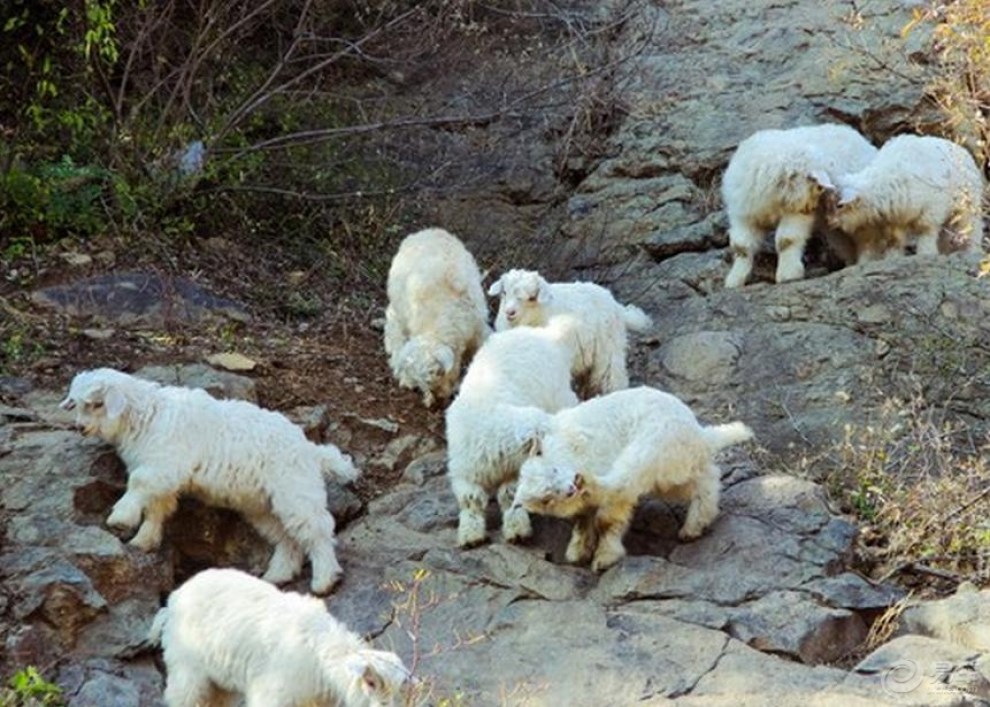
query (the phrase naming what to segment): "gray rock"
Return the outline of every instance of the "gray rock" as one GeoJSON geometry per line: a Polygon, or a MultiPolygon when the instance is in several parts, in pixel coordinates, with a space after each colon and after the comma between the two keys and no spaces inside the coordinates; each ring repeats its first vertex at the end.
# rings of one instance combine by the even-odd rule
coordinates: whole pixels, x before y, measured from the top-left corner
{"type": "Polygon", "coordinates": [[[737,359],[740,354],[740,348],[735,336],[729,332],[702,331],[680,336],[671,340],[661,350],[663,365],[673,376],[702,384],[717,384],[730,378],[737,359]]]}
{"type": "Polygon", "coordinates": [[[986,678],[975,669],[980,653],[936,639],[913,635],[904,635],[896,638],[878,648],[856,665],[852,674],[846,678],[846,683],[867,686],[878,685],[884,694],[894,696],[908,704],[919,705],[985,705],[986,701],[978,698],[987,696],[986,678]]]}
{"type": "Polygon", "coordinates": [[[0,376],[0,396],[9,396],[13,398],[24,395],[32,390],[33,386],[31,382],[25,378],[10,376],[0,376]]]}
{"type": "Polygon", "coordinates": [[[658,232],[651,236],[642,243],[643,248],[653,259],[660,261],[681,253],[690,252],[699,252],[727,246],[728,240],[724,216],[721,212],[715,212],[701,221],[658,232]]]}
{"type": "Polygon", "coordinates": [[[691,696],[753,695],[758,696],[803,693],[839,692],[846,675],[845,671],[824,666],[809,667],[796,662],[782,660],[749,647],[740,641],[728,639],[715,666],[701,677],[691,692],[691,696]]]}
{"type": "Polygon", "coordinates": [[[33,421],[37,419],[36,415],[30,410],[25,408],[15,407],[0,404],[0,424],[11,422],[22,422],[33,421]]]}
{"type": "Polygon", "coordinates": [[[838,575],[814,579],[802,586],[802,590],[808,591],[817,601],[826,603],[830,606],[847,608],[859,611],[880,610],[894,605],[904,597],[905,592],[895,586],[869,582],[860,576],[849,571],[838,575]]]}
{"type": "Polygon", "coordinates": [[[418,457],[409,463],[403,473],[402,480],[411,483],[421,485],[428,479],[443,475],[446,471],[446,451],[434,451],[418,457]]]}
{"type": "Polygon", "coordinates": [[[84,683],[73,697],[72,702],[72,707],[105,707],[110,704],[119,707],[141,707],[142,703],[139,689],[128,678],[104,673],[97,673],[93,678],[84,683]]]}
{"type": "Polygon", "coordinates": [[[436,449],[436,444],[433,439],[419,435],[405,434],[388,441],[382,452],[369,460],[370,465],[381,467],[391,472],[401,465],[407,464],[412,460],[436,449]]]}
{"type": "Polygon", "coordinates": [[[851,653],[866,638],[867,626],[862,618],[849,610],[825,607],[812,600],[805,593],[786,591],[769,593],[730,612],[729,632],[736,638],[761,651],[790,655],[808,664],[820,664],[835,661],[851,653]]]}
{"type": "Polygon", "coordinates": [[[193,364],[178,364],[171,366],[149,366],[134,372],[136,376],[166,385],[180,386],[194,388],[202,388],[215,397],[225,399],[238,399],[256,403],[257,395],[255,383],[251,378],[230,372],[219,370],[205,364],[197,363],[193,364]]]}
{"type": "Polygon", "coordinates": [[[331,480],[326,480],[327,505],[338,526],[342,526],[359,515],[364,508],[364,504],[354,491],[349,488],[331,480]]]}
{"type": "Polygon", "coordinates": [[[316,443],[321,443],[324,439],[327,430],[330,426],[332,421],[330,410],[327,405],[298,407],[286,413],[287,417],[302,428],[307,438],[316,443]]]}
{"type": "Polygon", "coordinates": [[[244,322],[250,320],[250,315],[243,304],[216,295],[191,280],[184,278],[167,279],[155,274],[133,272],[99,276],[64,286],[54,286],[35,291],[30,298],[34,303],[69,316],[90,318],[116,326],[163,326],[170,322],[192,322],[233,319],[244,322]]]}
{"type": "Polygon", "coordinates": [[[71,707],[152,707],[163,707],[164,703],[161,696],[164,682],[162,676],[150,661],[140,659],[126,663],[100,658],[91,658],[62,668],[58,674],[58,682],[71,707]]]}
{"type": "Polygon", "coordinates": [[[916,634],[939,639],[965,648],[990,653],[990,590],[977,591],[972,585],[963,586],[952,596],[936,601],[923,602],[906,608],[899,618],[899,633],[916,634]]]}

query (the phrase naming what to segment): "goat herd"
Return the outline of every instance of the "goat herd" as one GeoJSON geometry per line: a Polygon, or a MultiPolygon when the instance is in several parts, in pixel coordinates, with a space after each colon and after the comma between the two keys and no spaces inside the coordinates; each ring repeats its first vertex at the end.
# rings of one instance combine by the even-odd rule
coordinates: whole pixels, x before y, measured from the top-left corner
{"type": "MultiPolygon", "coordinates": [[[[504,540],[518,541],[531,535],[530,512],[575,520],[565,559],[603,572],[625,556],[622,540],[637,502],[647,494],[688,504],[680,538],[696,539],[717,516],[721,476],[713,458],[719,449],[751,439],[752,431],[742,422],[704,426],[678,398],[650,387],[627,388],[627,333],[649,328],[651,319],[636,306],[620,304],[607,289],[589,282],[550,283],[534,271],[508,270],[487,291],[500,301],[492,333],[479,267],[461,241],[443,229],[429,229],[407,236],[394,256],[388,276],[384,347],[397,383],[421,392],[425,406],[444,402],[449,482],[459,507],[457,543],[466,548],[486,540],[485,511],[493,495],[501,509],[504,540]]],[[[324,475],[347,483],[359,475],[350,458],[331,444],[315,445],[284,416],[243,401],[217,400],[201,390],[160,385],[105,367],[77,374],[61,406],[75,412],[78,429],[113,444],[128,470],[127,491],[114,505],[107,524],[136,532],[129,543],[145,552],[157,548],[181,493],[239,511],[274,548],[263,580],[234,569],[210,569],[195,575],[173,593],[153,621],[150,637],[162,645],[167,674],[165,701],[171,707],[229,704],[240,693],[249,707],[296,707],[310,703],[356,707],[395,704],[412,678],[396,654],[375,649],[332,617],[320,598],[277,590],[311,562],[313,594],[329,593],[342,574],[335,555],[334,520],[327,508],[324,475]]],[[[878,150],[850,127],[822,125],[759,132],[740,143],[722,179],[733,263],[725,287],[743,286],[767,231],[776,228],[777,282],[802,278],[804,245],[816,228],[848,264],[914,248],[921,255],[980,247],[982,176],[968,152],[952,143],[933,137],[899,136],[878,150]]]]}

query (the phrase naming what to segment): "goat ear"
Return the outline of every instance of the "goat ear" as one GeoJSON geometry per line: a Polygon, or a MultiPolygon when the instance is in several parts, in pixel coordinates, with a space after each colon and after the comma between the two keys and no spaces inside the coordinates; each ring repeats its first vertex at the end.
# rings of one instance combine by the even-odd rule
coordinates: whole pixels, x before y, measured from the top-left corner
{"type": "Polygon", "coordinates": [[[542,437],[537,434],[530,438],[525,445],[525,452],[528,457],[541,456],[543,452],[543,446],[542,437]]]}
{"type": "Polygon", "coordinates": [[[503,290],[503,285],[502,278],[500,278],[492,283],[487,292],[488,296],[498,296],[502,294],[503,290]]]}
{"type": "Polygon", "coordinates": [[[549,283],[542,279],[539,284],[537,301],[543,305],[549,304],[553,298],[549,283]]]}
{"type": "Polygon", "coordinates": [[[374,671],[369,661],[359,654],[357,655],[352,655],[345,664],[348,671],[355,679],[360,680],[365,692],[369,693],[374,690],[375,684],[375,679],[379,677],[374,671]]]}
{"type": "Polygon", "coordinates": [[[108,419],[116,419],[123,413],[126,407],[126,398],[116,387],[111,387],[106,390],[104,400],[106,415],[108,419]]]}
{"type": "Polygon", "coordinates": [[[838,205],[842,206],[850,204],[854,202],[858,199],[859,195],[858,191],[853,188],[847,187],[842,189],[839,194],[838,205]]]}
{"type": "Polygon", "coordinates": [[[368,694],[374,694],[382,692],[384,687],[384,681],[370,663],[365,666],[361,676],[365,689],[368,694]]]}
{"type": "Polygon", "coordinates": [[[455,358],[454,351],[448,346],[440,346],[436,352],[436,359],[445,373],[449,373],[453,368],[455,363],[455,358]]]}
{"type": "Polygon", "coordinates": [[[532,410],[534,417],[520,420],[515,430],[515,438],[519,448],[528,453],[534,444],[538,444],[542,451],[542,439],[548,429],[548,422],[550,415],[541,410],[534,408],[532,410]]]}
{"type": "Polygon", "coordinates": [[[813,170],[808,175],[809,179],[823,189],[829,191],[834,191],[836,188],[827,172],[823,170],[813,170]]]}

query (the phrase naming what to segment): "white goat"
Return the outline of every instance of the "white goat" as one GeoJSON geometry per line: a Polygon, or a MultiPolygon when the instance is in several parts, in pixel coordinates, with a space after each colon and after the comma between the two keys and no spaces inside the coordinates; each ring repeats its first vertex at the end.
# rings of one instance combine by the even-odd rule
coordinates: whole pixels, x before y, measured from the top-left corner
{"type": "Polygon", "coordinates": [[[983,237],[982,196],[984,187],[982,174],[968,151],[951,141],[936,137],[901,135],[887,141],[873,160],[861,170],[836,177],[835,197],[830,202],[829,224],[849,234],[857,248],[859,261],[876,260],[892,252],[903,252],[906,245],[913,242],[919,255],[928,255],[959,250],[979,251],[983,237]]]}
{"type": "Polygon", "coordinates": [[[593,556],[592,569],[599,572],[613,565],[626,554],[622,541],[639,498],[649,494],[672,501],[689,502],[686,519],[679,534],[682,539],[696,539],[717,516],[721,482],[719,470],[712,458],[719,449],[750,439],[753,432],[741,422],[702,427],[689,407],[674,396],[648,387],[637,387],[599,397],[553,415],[545,435],[535,437],[528,459],[522,464],[514,506],[545,515],[577,518],[565,558],[572,563],[583,562],[593,556]]]}
{"type": "Polygon", "coordinates": [[[778,283],[804,278],[803,253],[814,228],[821,221],[819,207],[823,191],[832,187],[838,175],[862,169],[877,153],[877,149],[855,130],[847,126],[826,124],[782,130],[762,130],[741,141],[730,160],[722,179],[722,195],[729,222],[729,241],[734,261],[725,281],[725,288],[735,288],[744,285],[753,268],[753,260],[769,230],[775,229],[775,246],[778,259],[775,278],[778,283]]]}
{"type": "Polygon", "coordinates": [[[274,584],[289,581],[301,570],[305,551],[312,563],[312,591],[322,594],[330,589],[342,573],[334,552],[334,520],[327,508],[324,473],[346,483],[359,475],[351,460],[332,445],[316,445],[306,439],[301,429],[282,415],[244,401],[215,399],[203,390],[160,385],[106,367],[77,374],[61,407],[76,412],[76,422],[84,435],[94,435],[114,445],[128,469],[127,491],[116,503],[106,523],[129,530],[141,525],[130,544],[147,552],[161,545],[164,521],[175,511],[179,494],[189,493],[208,503],[238,510],[275,548],[264,578],[274,584]]]}
{"type": "Polygon", "coordinates": [[[501,297],[495,324],[497,332],[519,326],[540,327],[560,316],[570,316],[573,322],[566,341],[572,352],[571,371],[583,398],[628,387],[629,380],[626,367],[627,329],[642,331],[651,325],[651,319],[638,307],[618,303],[609,290],[592,282],[548,283],[538,272],[515,269],[505,273],[489,287],[488,295],[501,297]]]}
{"type": "Polygon", "coordinates": [[[485,540],[485,512],[490,498],[494,493],[503,512],[502,533],[506,540],[514,541],[531,535],[530,519],[524,510],[511,508],[519,466],[525,458],[525,444],[539,431],[549,418],[548,414],[577,403],[577,398],[570,388],[569,351],[560,339],[565,335],[566,322],[556,322],[545,328],[523,327],[493,334],[481,348],[468,368],[458,394],[446,411],[446,431],[449,479],[459,506],[458,545],[468,548],[485,540]]]}
{"type": "Polygon", "coordinates": [[[456,237],[442,229],[432,228],[409,235],[402,241],[389,270],[387,288],[389,302],[385,315],[384,344],[394,376],[402,387],[421,390],[425,406],[429,407],[437,400],[446,400],[452,394],[461,372],[462,362],[470,357],[490,333],[487,304],[481,285],[482,277],[474,258],[456,237]]]}
{"type": "Polygon", "coordinates": [[[235,569],[208,569],[192,577],[170,595],[166,606],[157,613],[149,633],[150,642],[162,645],[167,674],[164,698],[168,707],[231,706],[237,694],[244,695],[246,707],[376,707],[396,704],[412,678],[396,654],[375,649],[328,613],[324,601],[292,592],[285,592],[235,569]]]}

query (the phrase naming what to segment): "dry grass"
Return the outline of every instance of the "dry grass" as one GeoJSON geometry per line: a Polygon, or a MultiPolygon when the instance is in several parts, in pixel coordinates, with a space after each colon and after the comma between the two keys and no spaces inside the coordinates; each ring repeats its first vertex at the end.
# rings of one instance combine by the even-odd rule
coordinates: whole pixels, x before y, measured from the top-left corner
{"type": "Polygon", "coordinates": [[[894,635],[898,629],[901,616],[912,600],[912,595],[908,594],[890,607],[872,623],[868,634],[859,652],[865,655],[870,653],[882,645],[886,644],[894,635]]]}
{"type": "Polygon", "coordinates": [[[936,74],[927,87],[945,118],[947,131],[952,138],[972,151],[981,165],[986,165],[990,159],[990,112],[986,109],[990,101],[990,43],[986,40],[990,31],[990,17],[985,0],[955,0],[951,2],[931,2],[927,7],[915,10],[912,21],[904,29],[905,36],[918,24],[929,24],[932,28],[931,53],[936,64],[936,74]]]}
{"type": "Polygon", "coordinates": [[[868,424],[846,427],[844,439],[824,457],[829,468],[825,473],[826,487],[843,510],[856,516],[861,523],[860,546],[863,569],[878,580],[897,579],[910,586],[920,585],[937,592],[967,580],[981,586],[990,584],[990,465],[987,460],[990,439],[972,439],[967,423],[950,417],[942,407],[929,405],[919,392],[905,399],[890,398],[882,405],[868,424]]]}

